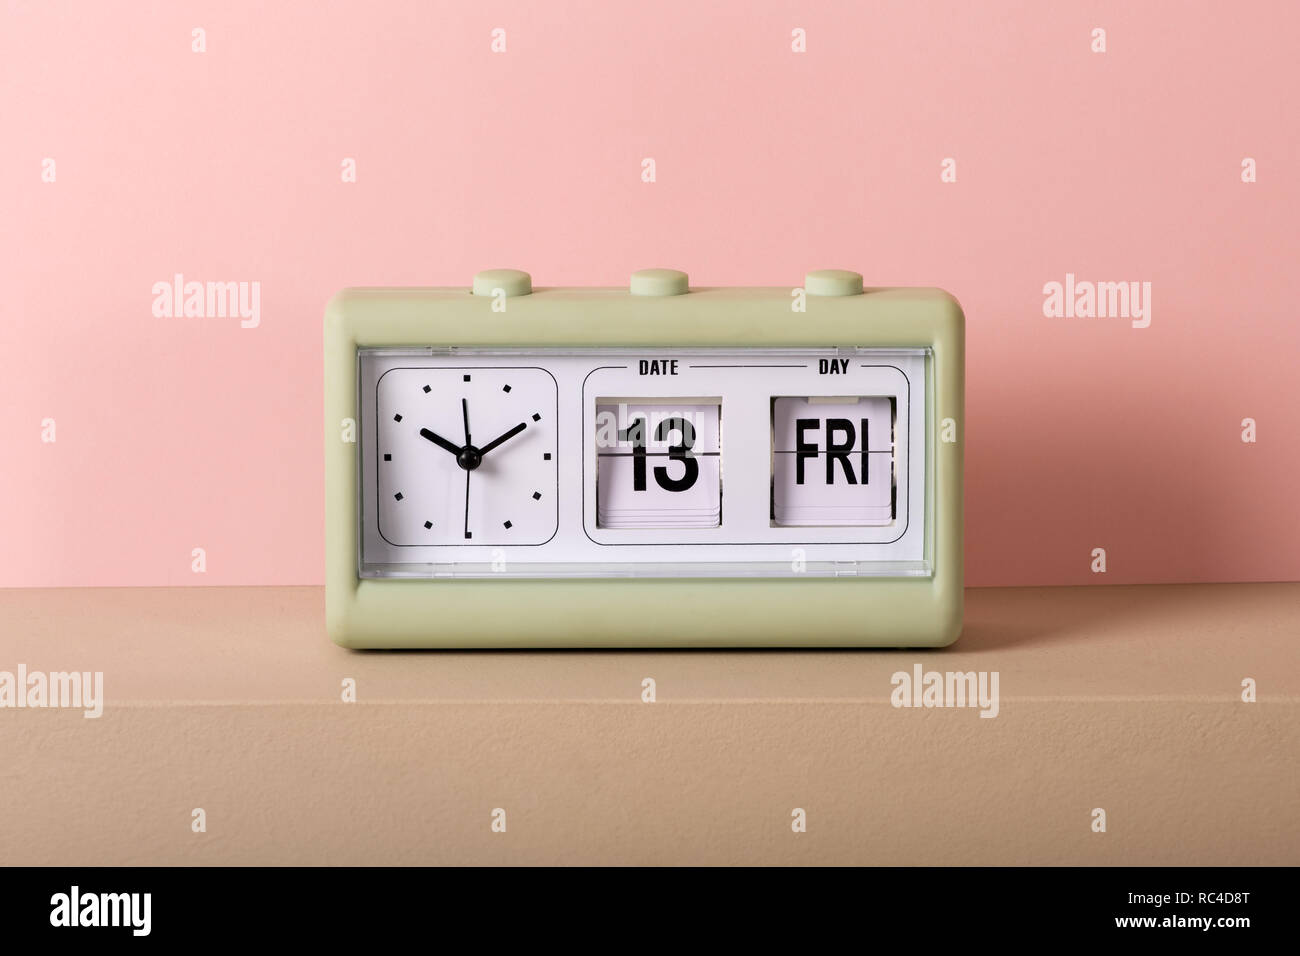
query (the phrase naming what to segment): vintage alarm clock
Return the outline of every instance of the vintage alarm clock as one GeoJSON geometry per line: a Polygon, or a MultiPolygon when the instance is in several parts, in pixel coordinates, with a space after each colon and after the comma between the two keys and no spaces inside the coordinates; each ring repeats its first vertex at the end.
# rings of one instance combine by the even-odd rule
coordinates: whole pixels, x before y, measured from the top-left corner
{"type": "Polygon", "coordinates": [[[656,269],[634,273],[629,288],[533,288],[529,274],[509,269],[481,272],[470,287],[344,289],[329,302],[324,323],[326,626],[333,641],[348,647],[933,646],[951,644],[961,630],[963,598],[962,520],[964,316],[956,300],[938,289],[864,289],[861,275],[836,269],[809,273],[799,288],[691,288],[684,272],[656,269]]]}

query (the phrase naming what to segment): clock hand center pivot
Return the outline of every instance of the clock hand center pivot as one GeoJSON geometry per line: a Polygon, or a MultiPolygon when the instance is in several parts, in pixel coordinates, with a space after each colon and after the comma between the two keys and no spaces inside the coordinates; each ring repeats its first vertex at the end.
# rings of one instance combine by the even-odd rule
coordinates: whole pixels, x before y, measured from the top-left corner
{"type": "Polygon", "coordinates": [[[458,451],[456,459],[458,466],[467,471],[471,471],[478,468],[481,464],[483,459],[483,454],[479,449],[471,445],[468,445],[458,451]]]}

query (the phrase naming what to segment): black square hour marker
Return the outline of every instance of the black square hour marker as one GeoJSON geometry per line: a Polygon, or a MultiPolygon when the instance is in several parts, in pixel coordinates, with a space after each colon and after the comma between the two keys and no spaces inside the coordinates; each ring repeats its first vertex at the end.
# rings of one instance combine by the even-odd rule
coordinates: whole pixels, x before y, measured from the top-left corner
{"type": "Polygon", "coordinates": [[[511,386],[507,384],[503,386],[503,391],[507,393],[511,391],[511,386]]]}
{"type": "Polygon", "coordinates": [[[403,494],[399,492],[395,494],[395,500],[399,501],[403,500],[403,494]]]}
{"type": "Polygon", "coordinates": [[[552,455],[550,454],[552,453],[544,453],[544,460],[551,460],[552,455]]]}
{"type": "Polygon", "coordinates": [[[532,496],[534,500],[540,500],[541,496],[540,492],[535,491],[532,496]]]}
{"type": "Polygon", "coordinates": [[[394,417],[394,421],[397,422],[401,422],[403,417],[399,414],[395,414],[394,417]]]}
{"type": "Polygon", "coordinates": [[[504,528],[509,529],[512,527],[512,522],[508,520],[503,523],[504,527],[504,528]]]}
{"type": "Polygon", "coordinates": [[[471,377],[468,373],[463,376],[463,381],[467,382],[471,381],[471,377]]]}
{"type": "Polygon", "coordinates": [[[428,521],[427,520],[424,524],[425,529],[430,529],[433,527],[432,522],[428,521]]]}
{"type": "Polygon", "coordinates": [[[423,391],[428,394],[431,390],[431,386],[427,384],[423,386],[423,391]]]}
{"type": "Polygon", "coordinates": [[[532,417],[533,421],[540,421],[541,416],[537,413],[535,413],[532,417]]]}
{"type": "Polygon", "coordinates": [[[392,456],[390,453],[386,453],[383,457],[384,462],[385,461],[390,461],[392,460],[392,456]]]}

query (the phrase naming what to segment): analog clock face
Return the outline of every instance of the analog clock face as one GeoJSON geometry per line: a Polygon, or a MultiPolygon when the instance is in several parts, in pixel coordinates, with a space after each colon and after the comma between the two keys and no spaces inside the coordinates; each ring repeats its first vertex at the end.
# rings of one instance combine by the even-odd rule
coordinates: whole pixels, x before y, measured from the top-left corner
{"type": "Polygon", "coordinates": [[[930,573],[926,549],[927,351],[923,349],[696,349],[646,353],[632,349],[358,348],[359,576],[364,577],[673,577],[923,575],[930,573]]]}
{"type": "Polygon", "coordinates": [[[557,519],[557,476],[556,380],[541,368],[398,368],[386,370],[376,385],[377,526],[384,540],[395,546],[540,545],[555,535],[557,519]]]}

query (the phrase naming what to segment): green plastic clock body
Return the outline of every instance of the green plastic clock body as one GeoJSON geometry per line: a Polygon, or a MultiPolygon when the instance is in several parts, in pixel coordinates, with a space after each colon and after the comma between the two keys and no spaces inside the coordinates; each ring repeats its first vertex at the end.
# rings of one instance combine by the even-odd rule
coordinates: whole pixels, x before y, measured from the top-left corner
{"type": "Polygon", "coordinates": [[[683,294],[665,294],[665,270],[644,274],[642,295],[620,288],[538,288],[520,284],[506,271],[487,275],[481,295],[464,288],[363,288],[342,290],[328,303],[324,321],[326,620],[330,639],[351,648],[875,647],[944,646],[956,640],[963,623],[964,316],[955,298],[936,288],[867,289],[855,295],[819,289],[811,275],[804,288],[694,288],[683,294]],[[925,558],[931,572],[923,576],[474,578],[378,579],[359,575],[360,475],[358,349],[429,346],[528,349],[638,349],[861,348],[926,350],[924,453],[925,558]]]}

